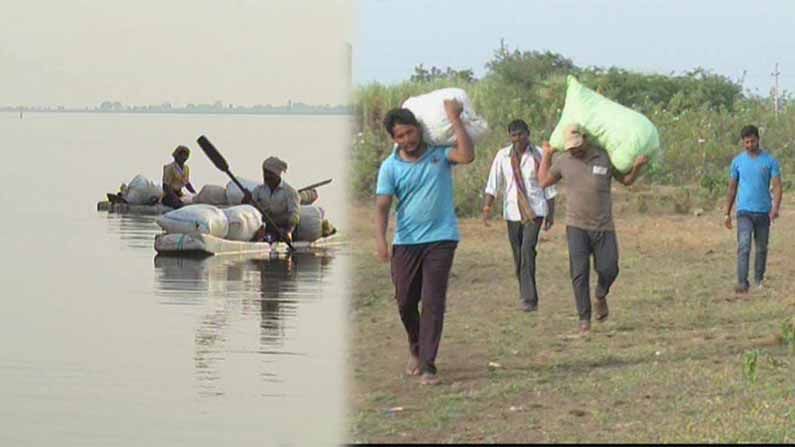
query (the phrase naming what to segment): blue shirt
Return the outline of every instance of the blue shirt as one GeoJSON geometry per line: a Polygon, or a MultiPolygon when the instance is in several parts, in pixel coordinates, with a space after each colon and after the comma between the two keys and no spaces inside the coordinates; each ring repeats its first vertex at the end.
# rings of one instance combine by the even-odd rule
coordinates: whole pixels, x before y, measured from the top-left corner
{"type": "Polygon", "coordinates": [[[392,155],[382,162],[378,175],[376,195],[396,196],[397,200],[396,210],[397,221],[394,244],[401,245],[428,243],[448,240],[459,241],[458,223],[454,208],[452,168],[453,164],[449,161],[448,156],[453,147],[447,146],[428,146],[425,152],[416,162],[409,162],[402,159],[398,154],[399,149],[395,149],[392,155]]]}
{"type": "Polygon", "coordinates": [[[772,203],[770,189],[771,178],[780,177],[779,162],[766,151],[761,151],[756,157],[752,157],[746,152],[741,153],[733,159],[730,170],[731,178],[737,182],[739,189],[737,201],[737,212],[769,213],[772,208],[772,203]]]}

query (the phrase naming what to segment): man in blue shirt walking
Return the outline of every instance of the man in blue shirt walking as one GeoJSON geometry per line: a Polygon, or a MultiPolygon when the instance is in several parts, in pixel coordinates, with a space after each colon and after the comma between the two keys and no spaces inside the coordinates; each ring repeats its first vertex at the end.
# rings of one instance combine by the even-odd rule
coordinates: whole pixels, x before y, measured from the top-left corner
{"type": "Polygon", "coordinates": [[[778,217],[782,196],[782,186],[779,162],[771,154],[760,147],[758,129],[752,125],[743,127],[741,137],[745,151],[734,158],[731,165],[725,221],[726,229],[732,229],[731,209],[737,198],[737,232],[738,248],[737,275],[738,283],[735,289],[737,293],[743,294],[748,292],[750,285],[748,281],[749,263],[752,236],[755,243],[756,250],[754,272],[756,285],[761,288],[765,272],[770,225],[778,217]],[[771,199],[770,188],[772,182],[773,198],[771,199]]]}
{"type": "Polygon", "coordinates": [[[381,165],[377,179],[375,233],[377,255],[380,261],[387,262],[390,258],[386,235],[389,214],[393,199],[397,197],[396,212],[396,227],[391,256],[391,274],[400,316],[408,336],[409,346],[409,358],[406,373],[413,376],[421,375],[421,383],[431,385],[439,383],[435,361],[442,332],[448,279],[459,237],[458,223],[454,208],[452,166],[456,164],[468,164],[474,160],[473,144],[461,121],[462,104],[448,99],[444,104],[447,116],[453,127],[456,142],[454,146],[430,146],[423,141],[421,125],[409,109],[393,109],[386,114],[384,125],[398,147],[381,165]],[[420,301],[422,305],[421,315],[418,310],[420,301]]]}

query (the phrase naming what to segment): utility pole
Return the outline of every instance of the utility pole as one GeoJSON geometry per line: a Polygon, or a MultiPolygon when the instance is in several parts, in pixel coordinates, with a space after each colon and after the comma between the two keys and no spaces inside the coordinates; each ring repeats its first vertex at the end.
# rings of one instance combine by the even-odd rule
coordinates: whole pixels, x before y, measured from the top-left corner
{"type": "Polygon", "coordinates": [[[779,64],[776,62],[774,72],[770,75],[774,77],[774,90],[773,94],[774,108],[775,116],[778,117],[779,107],[779,75],[780,77],[779,64]]]}

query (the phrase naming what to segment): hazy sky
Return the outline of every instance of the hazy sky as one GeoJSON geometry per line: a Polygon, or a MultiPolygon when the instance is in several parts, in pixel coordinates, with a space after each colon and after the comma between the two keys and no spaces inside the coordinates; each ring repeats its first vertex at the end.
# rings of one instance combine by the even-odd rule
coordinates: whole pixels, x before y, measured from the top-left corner
{"type": "Polygon", "coordinates": [[[45,105],[86,106],[110,100],[131,104],[149,104],[167,101],[178,104],[220,101],[244,105],[286,103],[288,99],[315,104],[338,104],[346,101],[347,70],[346,43],[353,39],[355,14],[353,0],[25,0],[0,0],[0,105],[45,105]]]}
{"type": "Polygon", "coordinates": [[[767,96],[773,84],[772,73],[776,62],[780,63],[780,85],[790,91],[795,91],[795,1],[791,0],[573,0],[433,0],[362,0],[359,7],[358,45],[354,52],[354,83],[377,81],[388,83],[408,79],[417,65],[473,69],[478,76],[484,74],[484,65],[492,56],[503,37],[509,49],[554,51],[572,59],[579,66],[615,66],[647,72],[677,73],[700,66],[738,80],[746,69],[744,86],[759,94],[767,96]]]}

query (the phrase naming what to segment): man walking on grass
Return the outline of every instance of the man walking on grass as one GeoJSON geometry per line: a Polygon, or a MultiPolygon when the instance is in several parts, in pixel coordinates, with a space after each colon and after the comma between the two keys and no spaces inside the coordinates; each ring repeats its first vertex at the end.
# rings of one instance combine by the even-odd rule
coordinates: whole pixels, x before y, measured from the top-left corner
{"type": "Polygon", "coordinates": [[[536,311],[538,306],[538,295],[535,276],[536,264],[536,247],[542,224],[545,231],[552,227],[554,220],[554,198],[557,192],[554,186],[545,189],[540,187],[537,174],[543,153],[541,149],[531,144],[529,126],[522,120],[513,120],[507,128],[512,144],[498,151],[492,164],[485,189],[484,205],[482,211],[484,225],[489,226],[495,196],[501,191],[503,198],[503,216],[507,224],[508,237],[512,250],[516,274],[519,283],[520,309],[526,312],[536,311]]]}
{"type": "Polygon", "coordinates": [[[737,198],[737,284],[734,291],[740,294],[746,294],[750,286],[748,281],[750,252],[752,236],[755,243],[755,251],[754,279],[757,287],[762,287],[765,272],[770,225],[778,217],[782,196],[782,186],[779,162],[771,154],[760,147],[758,129],[752,124],[741,129],[741,138],[745,151],[734,158],[731,165],[725,220],[726,229],[732,229],[731,210],[737,198]],[[771,183],[773,191],[773,200],[770,193],[771,183]]]}
{"type": "Polygon", "coordinates": [[[591,306],[589,276],[590,272],[590,257],[594,256],[594,264],[598,279],[595,296],[596,319],[603,322],[608,316],[607,295],[619,272],[617,239],[612,215],[611,184],[612,178],[627,186],[632,185],[649,159],[644,156],[638,157],[629,173],[623,175],[612,164],[606,151],[590,142],[583,128],[576,124],[568,127],[564,132],[565,152],[552,161],[554,150],[546,141],[543,145],[544,153],[538,175],[541,187],[550,187],[561,179],[565,179],[566,192],[567,224],[566,231],[569,253],[570,271],[579,320],[580,334],[584,336],[590,334],[591,322],[591,306]]]}
{"type": "Polygon", "coordinates": [[[396,227],[391,256],[391,275],[400,316],[408,336],[409,358],[406,373],[413,376],[421,375],[421,384],[439,384],[435,362],[442,333],[448,279],[459,237],[458,223],[454,208],[452,166],[456,164],[468,164],[474,160],[473,144],[461,121],[462,104],[448,99],[444,104],[447,116],[453,127],[456,142],[454,146],[430,146],[423,141],[421,125],[409,109],[394,109],[388,112],[384,120],[384,126],[397,145],[396,149],[381,165],[377,179],[375,231],[377,255],[382,262],[390,261],[389,249],[386,239],[389,214],[393,199],[397,198],[396,211],[396,227]],[[421,301],[422,312],[417,311],[421,301]]]}

